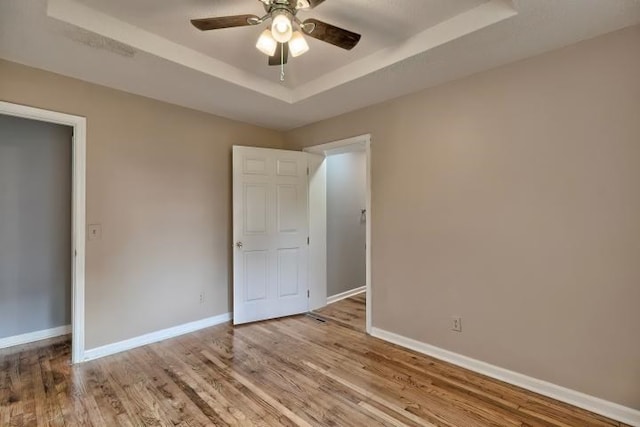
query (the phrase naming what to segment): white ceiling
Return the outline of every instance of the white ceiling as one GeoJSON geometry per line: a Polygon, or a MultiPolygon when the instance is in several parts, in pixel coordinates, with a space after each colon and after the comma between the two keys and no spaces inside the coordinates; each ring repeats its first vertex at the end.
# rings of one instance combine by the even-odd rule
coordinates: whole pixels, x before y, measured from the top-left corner
{"type": "MultiPolygon", "coordinates": [[[[425,29],[488,1],[489,0],[329,0],[315,10],[300,11],[298,17],[302,20],[313,17],[353,31],[367,34],[355,50],[347,51],[308,37],[312,53],[292,60],[287,69],[286,87],[294,88],[334,70],[385,48],[396,45],[425,29]]],[[[266,56],[253,47],[260,33],[266,26],[235,28],[205,32],[197,30],[188,21],[193,18],[247,14],[264,15],[263,4],[255,0],[193,0],[178,2],[174,0],[76,0],[81,3],[130,24],[237,67],[244,71],[275,82],[279,77],[278,67],[268,67],[266,56]]]]}
{"type": "Polygon", "coordinates": [[[300,18],[313,17],[363,34],[362,42],[352,51],[345,51],[312,38],[308,54],[289,60],[285,84],[279,82],[279,67],[268,67],[264,56],[253,47],[261,28],[249,27],[200,32],[189,24],[191,18],[250,13],[260,16],[264,10],[257,0],[48,0],[0,0],[0,57],[62,74],[234,119],[279,129],[290,129],[563,46],[640,22],[640,0],[328,0],[313,11],[300,12],[300,18]]]}

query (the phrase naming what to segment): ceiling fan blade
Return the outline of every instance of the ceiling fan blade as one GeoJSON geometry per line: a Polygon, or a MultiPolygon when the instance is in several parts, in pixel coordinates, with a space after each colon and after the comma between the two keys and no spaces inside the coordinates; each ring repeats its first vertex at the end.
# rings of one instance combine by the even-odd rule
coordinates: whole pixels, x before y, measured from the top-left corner
{"type": "Polygon", "coordinates": [[[278,66],[282,63],[287,64],[288,60],[289,49],[287,43],[278,43],[278,45],[275,54],[269,58],[268,63],[271,66],[278,66]],[[281,54],[284,54],[284,59],[282,60],[281,54]],[[283,51],[284,48],[284,53],[283,51]]]}
{"type": "Polygon", "coordinates": [[[249,22],[251,20],[259,20],[258,16],[249,14],[245,15],[240,15],[219,17],[196,19],[191,20],[191,23],[197,28],[202,31],[245,26],[256,25],[249,22]]]}
{"type": "Polygon", "coordinates": [[[324,2],[326,0],[306,0],[309,2],[311,10],[312,9],[316,7],[320,4],[324,2]]]}
{"type": "Polygon", "coordinates": [[[326,23],[315,19],[306,19],[301,27],[306,35],[328,43],[329,43],[347,50],[351,50],[357,45],[361,38],[361,35],[326,23]]]}

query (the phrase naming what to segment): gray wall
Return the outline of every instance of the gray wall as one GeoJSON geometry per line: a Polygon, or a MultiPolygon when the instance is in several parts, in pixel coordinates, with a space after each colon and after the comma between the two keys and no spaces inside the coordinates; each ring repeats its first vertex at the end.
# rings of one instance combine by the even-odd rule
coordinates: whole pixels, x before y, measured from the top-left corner
{"type": "Polygon", "coordinates": [[[0,115],[0,338],[12,336],[70,324],[71,274],[71,149],[72,128],[64,126],[0,115]]]}
{"type": "Polygon", "coordinates": [[[361,215],[361,209],[366,208],[366,152],[354,152],[332,155],[327,158],[327,295],[332,296],[365,285],[366,281],[366,222],[361,215]]]}

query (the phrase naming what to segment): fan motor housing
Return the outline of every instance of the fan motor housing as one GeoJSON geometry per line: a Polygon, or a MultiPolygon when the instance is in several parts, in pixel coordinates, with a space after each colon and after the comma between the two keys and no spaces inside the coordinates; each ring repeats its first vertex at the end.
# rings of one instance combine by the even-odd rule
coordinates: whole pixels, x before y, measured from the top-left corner
{"type": "Polygon", "coordinates": [[[272,0],[270,4],[264,3],[264,6],[266,13],[271,13],[278,10],[285,10],[295,16],[298,10],[296,8],[297,0],[272,0]]]}

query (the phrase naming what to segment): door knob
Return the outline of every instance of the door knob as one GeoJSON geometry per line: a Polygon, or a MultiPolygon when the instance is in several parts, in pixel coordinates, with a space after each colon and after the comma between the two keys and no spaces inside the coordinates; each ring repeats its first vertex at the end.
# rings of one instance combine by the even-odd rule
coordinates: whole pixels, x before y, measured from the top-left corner
{"type": "Polygon", "coordinates": [[[240,241],[239,240],[236,244],[236,247],[240,249],[241,248],[243,247],[243,243],[240,241]]]}

